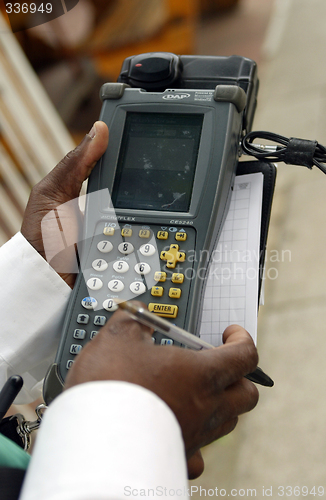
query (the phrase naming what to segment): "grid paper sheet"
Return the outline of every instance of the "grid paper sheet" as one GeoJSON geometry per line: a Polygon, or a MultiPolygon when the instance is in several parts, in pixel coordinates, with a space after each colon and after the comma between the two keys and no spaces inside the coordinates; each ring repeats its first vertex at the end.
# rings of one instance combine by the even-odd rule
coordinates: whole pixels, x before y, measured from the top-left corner
{"type": "Polygon", "coordinates": [[[213,253],[206,284],[201,324],[200,337],[207,342],[215,346],[221,345],[223,331],[229,324],[238,324],[244,327],[251,335],[256,343],[257,337],[257,322],[259,267],[260,238],[263,180],[263,173],[256,173],[236,177],[229,210],[220,238],[213,253]]]}

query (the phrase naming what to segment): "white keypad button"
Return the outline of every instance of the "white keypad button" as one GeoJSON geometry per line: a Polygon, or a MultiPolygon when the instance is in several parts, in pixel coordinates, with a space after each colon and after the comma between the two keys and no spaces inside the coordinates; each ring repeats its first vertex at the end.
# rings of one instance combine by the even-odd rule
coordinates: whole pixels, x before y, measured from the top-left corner
{"type": "Polygon", "coordinates": [[[106,322],[106,317],[104,316],[95,316],[93,324],[99,326],[104,326],[106,322]]]}
{"type": "Polygon", "coordinates": [[[125,255],[131,254],[134,250],[134,247],[131,243],[127,242],[123,242],[118,245],[118,248],[119,252],[125,255]]]}
{"type": "Polygon", "coordinates": [[[124,273],[128,271],[129,270],[129,266],[127,262],[123,261],[116,261],[115,263],[114,261],[113,267],[114,271],[115,271],[118,273],[124,273]]]}
{"type": "Polygon", "coordinates": [[[74,338],[83,340],[84,339],[86,335],[86,331],[82,329],[75,329],[73,335],[74,338]]]}
{"type": "Polygon", "coordinates": [[[151,268],[149,264],[144,262],[140,263],[138,263],[134,266],[134,270],[139,274],[143,274],[144,275],[148,274],[151,270],[151,268]]]}
{"type": "Polygon", "coordinates": [[[102,288],[103,284],[103,282],[98,278],[91,278],[87,281],[87,285],[88,289],[94,290],[98,290],[102,288]]]}
{"type": "Polygon", "coordinates": [[[81,302],[82,306],[86,309],[95,309],[97,306],[97,302],[95,298],[91,297],[84,297],[81,302]]]}
{"type": "Polygon", "coordinates": [[[108,284],[108,288],[113,292],[121,292],[124,288],[124,284],[122,281],[114,279],[115,280],[111,280],[108,284]]]}
{"type": "Polygon", "coordinates": [[[109,253],[111,250],[112,252],[113,247],[112,243],[110,241],[102,240],[104,241],[100,241],[97,245],[97,249],[102,253],[109,253]]]}
{"type": "Polygon", "coordinates": [[[136,281],[132,283],[131,283],[130,287],[129,287],[132,293],[136,294],[134,295],[139,295],[145,292],[146,291],[146,287],[144,283],[141,281],[136,281]]]}
{"type": "Polygon", "coordinates": [[[93,269],[97,271],[103,271],[107,269],[108,265],[108,263],[103,259],[97,259],[93,261],[92,264],[93,269]]]}
{"type": "Polygon", "coordinates": [[[81,351],[82,347],[81,345],[76,344],[72,344],[70,347],[70,351],[68,351],[72,354],[76,354],[75,355],[79,353],[81,351]]]}
{"type": "Polygon", "coordinates": [[[80,324],[88,324],[89,320],[89,315],[85,314],[78,314],[77,319],[77,323],[80,324]]]}
{"type": "Polygon", "coordinates": [[[150,244],[143,244],[139,249],[140,253],[145,256],[151,256],[155,253],[156,249],[155,249],[154,245],[150,244]]]}
{"type": "Polygon", "coordinates": [[[171,345],[173,344],[173,340],[165,338],[162,338],[161,341],[161,345],[171,345]]]}
{"type": "Polygon", "coordinates": [[[113,299],[106,299],[103,303],[103,308],[108,311],[111,312],[113,312],[117,310],[118,309],[118,305],[115,303],[113,299]]]}

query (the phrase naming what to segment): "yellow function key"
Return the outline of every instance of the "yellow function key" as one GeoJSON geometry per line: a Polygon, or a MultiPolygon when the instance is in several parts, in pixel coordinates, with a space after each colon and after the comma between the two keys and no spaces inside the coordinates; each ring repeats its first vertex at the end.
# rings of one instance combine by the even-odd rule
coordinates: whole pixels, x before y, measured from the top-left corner
{"type": "Polygon", "coordinates": [[[171,280],[173,283],[177,283],[180,284],[184,282],[184,274],[180,273],[173,273],[172,276],[171,280]]]}
{"type": "Polygon", "coordinates": [[[121,232],[121,236],[126,237],[131,237],[132,235],[132,229],[130,228],[125,228],[127,227],[123,228],[122,228],[121,232]]]}
{"type": "Polygon", "coordinates": [[[167,240],[169,235],[167,231],[158,231],[157,234],[157,239],[166,240],[167,240]]]}
{"type": "Polygon", "coordinates": [[[115,232],[115,228],[113,227],[105,227],[103,230],[103,234],[107,236],[113,236],[115,232]]]}
{"type": "Polygon", "coordinates": [[[175,235],[175,240],[178,241],[186,241],[187,237],[187,233],[185,232],[177,232],[175,235]]]}
{"type": "Polygon", "coordinates": [[[154,280],[158,282],[165,282],[167,277],[167,276],[166,272],[155,272],[154,276],[154,280]]]}
{"type": "Polygon", "coordinates": [[[180,298],[181,296],[181,289],[179,288],[170,288],[169,291],[169,297],[172,298],[180,298]]]}
{"type": "Polygon", "coordinates": [[[142,238],[150,238],[150,230],[141,229],[139,232],[139,237],[142,238]]]}
{"type": "Polygon", "coordinates": [[[155,286],[151,288],[151,295],[153,296],[162,297],[164,292],[164,288],[160,286],[155,286]]]}
{"type": "Polygon", "coordinates": [[[173,305],[169,304],[149,303],[148,306],[148,310],[158,315],[158,316],[170,318],[176,318],[178,313],[178,306],[173,305]]]}

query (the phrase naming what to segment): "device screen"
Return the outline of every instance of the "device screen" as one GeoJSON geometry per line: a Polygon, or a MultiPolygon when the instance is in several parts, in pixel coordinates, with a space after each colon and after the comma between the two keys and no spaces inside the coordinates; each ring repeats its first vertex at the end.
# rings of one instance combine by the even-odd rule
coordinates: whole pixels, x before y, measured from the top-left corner
{"type": "Polygon", "coordinates": [[[140,113],[136,112],[128,112],[126,118],[112,196],[114,208],[138,209],[166,211],[188,212],[190,204],[203,120],[203,114],[140,113]]]}

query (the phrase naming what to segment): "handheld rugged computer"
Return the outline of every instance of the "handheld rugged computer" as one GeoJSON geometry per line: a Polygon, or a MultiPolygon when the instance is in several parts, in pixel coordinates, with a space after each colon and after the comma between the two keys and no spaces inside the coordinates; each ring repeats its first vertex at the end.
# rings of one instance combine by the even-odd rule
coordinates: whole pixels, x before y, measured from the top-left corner
{"type": "MultiPolygon", "coordinates": [[[[88,184],[88,200],[86,204],[81,268],[68,307],[61,340],[55,361],[46,378],[44,393],[47,403],[61,391],[68,370],[84,345],[94,337],[116,308],[115,299],[127,300],[138,297],[147,304],[149,311],[164,317],[193,334],[198,334],[202,298],[204,294],[206,271],[227,212],[239,155],[241,136],[250,129],[254,113],[258,84],[255,62],[235,55],[231,58],[191,56],[178,57],[173,54],[159,53],[136,56],[125,60],[118,83],[107,83],[101,88],[102,109],[100,117],[108,126],[110,133],[109,147],[92,172],[88,184]]],[[[160,333],[154,333],[155,343],[170,343],[160,333]]]]}

